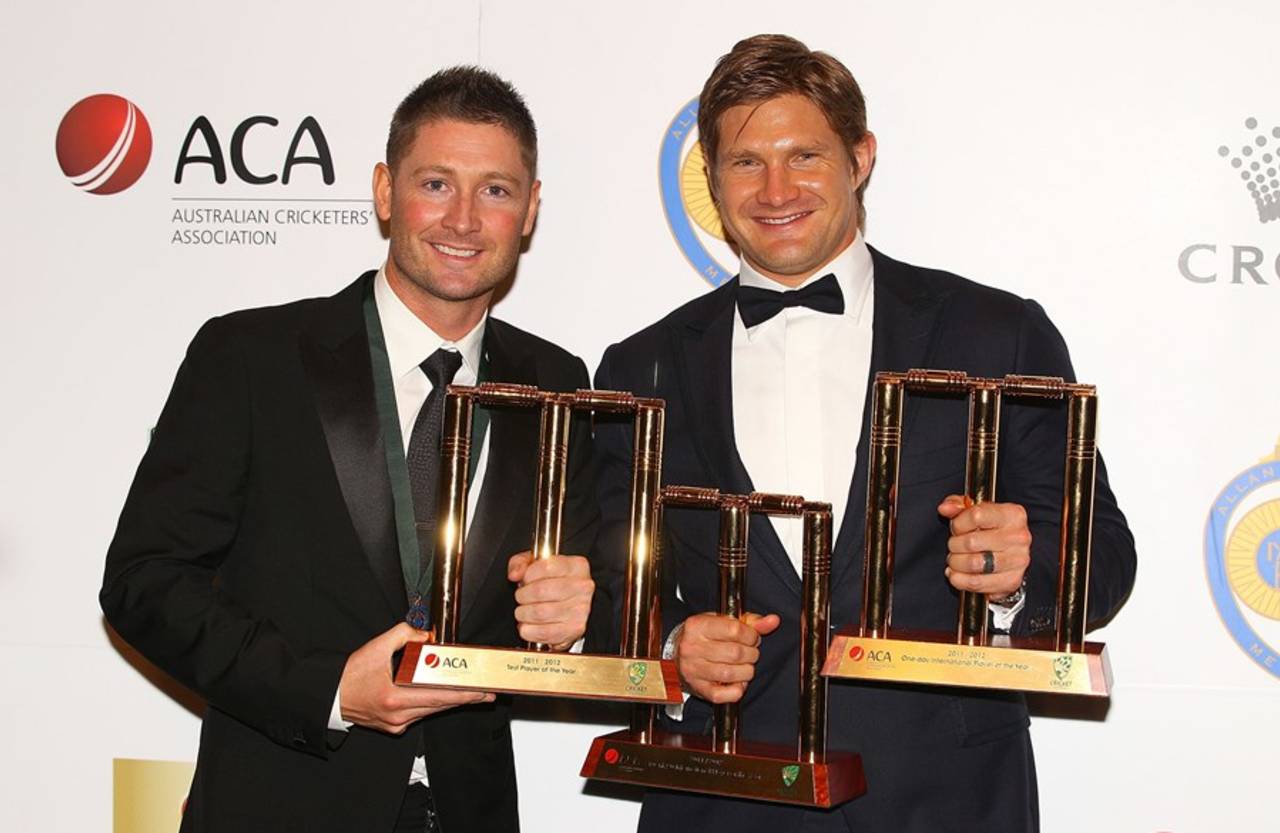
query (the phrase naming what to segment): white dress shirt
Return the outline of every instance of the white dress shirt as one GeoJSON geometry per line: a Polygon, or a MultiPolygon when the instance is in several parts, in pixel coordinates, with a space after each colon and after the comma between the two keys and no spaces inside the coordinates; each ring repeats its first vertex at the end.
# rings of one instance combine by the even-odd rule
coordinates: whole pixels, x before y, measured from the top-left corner
{"type": "MultiPolygon", "coordinates": [[[[739,454],[756,490],[801,495],[807,499],[832,503],[832,539],[837,538],[846,514],[849,489],[855,467],[872,346],[873,264],[862,234],[800,286],[805,286],[833,273],[844,297],[844,313],[837,315],[800,307],[786,308],[772,318],[748,329],[737,314],[732,336],[732,382],[734,434],[739,454]]],[[[802,568],[802,522],[800,518],[769,516],[798,575],[802,568]]],[[[762,275],[749,261],[743,258],[739,277],[740,285],[784,292],[790,288],[762,275]]]]}
{"type": "MultiPolygon", "coordinates": [[[[386,345],[404,450],[407,455],[414,423],[433,386],[419,365],[439,348],[459,352],[463,361],[452,381],[457,385],[473,385],[477,382],[482,354],[483,335],[488,313],[460,340],[450,341],[438,335],[419,319],[394,292],[388,283],[384,263],[374,280],[374,298],[386,345]]],[[[329,729],[345,731],[353,724],[341,718],[340,692],[336,692],[329,722],[329,729]]],[[[474,483],[482,484],[487,463],[489,437],[486,432],[479,454],[474,483]]],[[[426,783],[427,777],[424,758],[415,757],[409,783],[426,783]]],[[[467,529],[470,529],[480,488],[471,488],[468,495],[467,529]]]]}

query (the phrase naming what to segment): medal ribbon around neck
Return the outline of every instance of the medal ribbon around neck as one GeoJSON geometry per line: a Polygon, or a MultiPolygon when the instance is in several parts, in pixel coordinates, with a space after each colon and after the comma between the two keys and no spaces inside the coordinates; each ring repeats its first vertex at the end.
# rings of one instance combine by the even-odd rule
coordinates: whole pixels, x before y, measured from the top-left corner
{"type": "MultiPolygon", "coordinates": [[[[432,556],[423,564],[421,543],[418,539],[411,487],[395,396],[394,384],[384,335],[378,313],[371,280],[367,285],[363,301],[363,309],[371,361],[376,407],[392,494],[396,536],[402,572],[411,603],[405,620],[415,628],[424,629],[429,625],[429,602],[433,578],[434,542],[430,542],[432,556]]],[[[473,484],[489,424],[487,408],[473,408],[472,445],[477,451],[469,460],[468,483],[473,484]]],[[[488,380],[488,354],[483,349],[477,384],[488,380]]]]}

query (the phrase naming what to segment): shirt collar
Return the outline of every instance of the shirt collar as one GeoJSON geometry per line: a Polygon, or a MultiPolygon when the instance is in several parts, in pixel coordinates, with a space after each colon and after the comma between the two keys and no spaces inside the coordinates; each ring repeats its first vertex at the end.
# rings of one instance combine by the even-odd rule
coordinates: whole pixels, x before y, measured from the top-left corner
{"type": "MultiPolygon", "coordinates": [[[[866,305],[873,281],[873,263],[869,249],[860,230],[852,243],[817,270],[796,289],[806,286],[829,274],[834,274],[846,302],[843,316],[858,324],[862,323],[866,305]]],[[[739,282],[741,286],[755,287],[776,291],[785,291],[791,289],[760,273],[745,257],[740,260],[739,282]]]]}
{"type": "Polygon", "coordinates": [[[424,360],[441,347],[453,349],[461,354],[464,366],[472,378],[478,378],[484,330],[488,315],[487,310],[479,322],[465,335],[455,342],[442,338],[416,316],[393,291],[387,281],[385,262],[375,277],[374,291],[375,301],[386,344],[392,377],[396,380],[417,369],[424,360]]]}

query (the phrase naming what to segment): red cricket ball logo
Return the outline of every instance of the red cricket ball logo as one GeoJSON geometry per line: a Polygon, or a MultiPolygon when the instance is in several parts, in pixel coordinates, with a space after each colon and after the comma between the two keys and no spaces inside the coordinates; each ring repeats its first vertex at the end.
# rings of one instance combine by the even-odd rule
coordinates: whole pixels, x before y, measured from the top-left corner
{"type": "Polygon", "coordinates": [[[62,171],[76,188],[92,193],[104,195],[120,192],[135,183],[146,169],[152,151],[152,138],[149,124],[140,109],[129,100],[113,94],[99,94],[87,97],[76,103],[65,115],[59,125],[56,137],[56,156],[62,171]]]}
{"type": "Polygon", "coordinates": [[[604,759],[606,763],[611,765],[617,763],[620,756],[618,750],[614,748],[608,748],[604,754],[604,759]]]}
{"type": "Polygon", "coordinates": [[[428,653],[424,659],[424,665],[429,668],[434,668],[438,666],[440,662],[440,657],[434,653],[428,653]]]}
{"type": "Polygon", "coordinates": [[[862,646],[854,645],[849,652],[849,657],[855,661],[859,661],[863,658],[864,652],[862,646]]]}

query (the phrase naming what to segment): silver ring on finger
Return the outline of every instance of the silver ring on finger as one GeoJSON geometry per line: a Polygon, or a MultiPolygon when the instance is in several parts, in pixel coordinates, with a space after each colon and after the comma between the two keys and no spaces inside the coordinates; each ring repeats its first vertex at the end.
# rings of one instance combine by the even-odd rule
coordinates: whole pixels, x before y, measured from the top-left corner
{"type": "Polygon", "coordinates": [[[982,553],[983,560],[981,573],[988,575],[995,572],[995,557],[993,552],[989,550],[982,553]]]}

